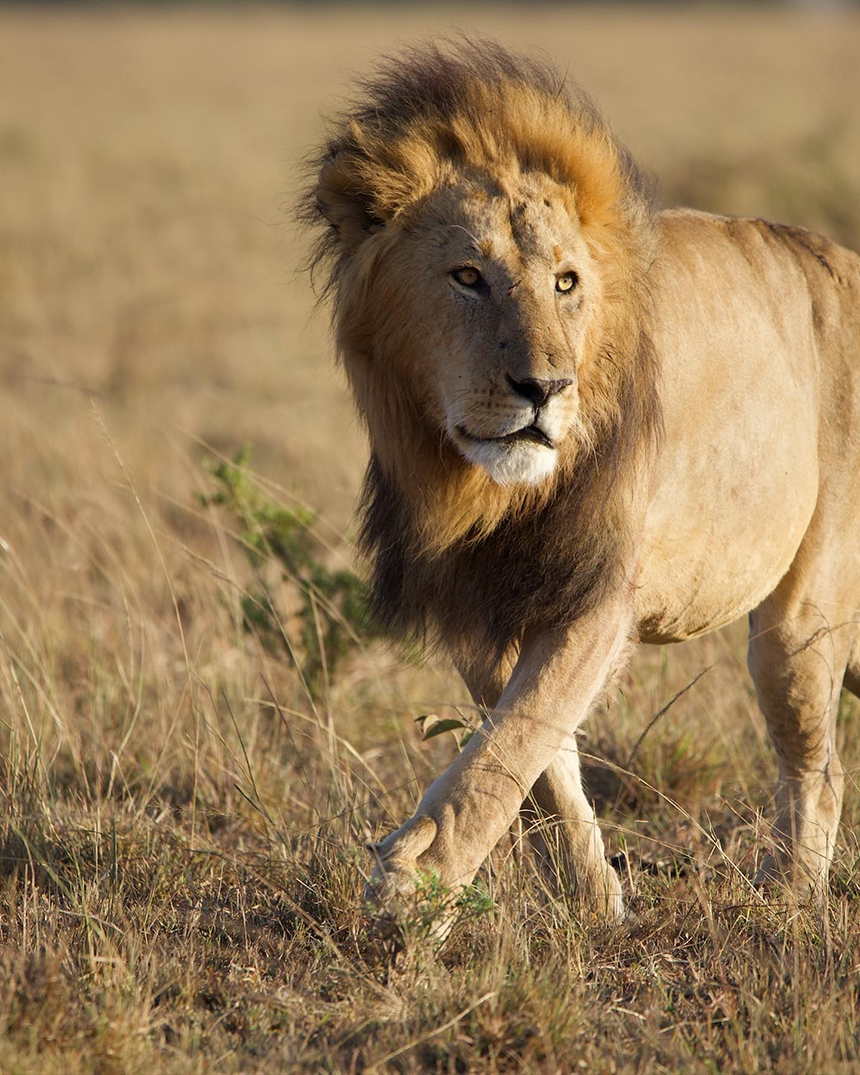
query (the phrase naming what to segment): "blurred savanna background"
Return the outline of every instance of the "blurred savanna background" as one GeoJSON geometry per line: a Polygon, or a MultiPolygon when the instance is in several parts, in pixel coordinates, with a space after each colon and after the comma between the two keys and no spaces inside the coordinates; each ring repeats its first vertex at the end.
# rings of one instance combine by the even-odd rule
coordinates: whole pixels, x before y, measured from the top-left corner
{"type": "Polygon", "coordinates": [[[349,99],[349,78],[401,44],[462,31],[489,35],[518,50],[541,50],[588,88],[636,156],[659,177],[662,201],[804,225],[860,248],[860,8],[839,4],[325,4],[298,6],[0,6],[0,921],[0,1072],[369,1070],[854,1071],[860,1069],[858,705],[844,700],[840,736],[850,783],[828,906],[822,912],[763,903],[749,884],[765,846],[775,763],[746,672],[744,624],[679,648],[642,648],[614,705],[591,719],[583,737],[588,783],[637,920],[608,933],[547,894],[517,831],[495,854],[475,890],[459,898],[457,926],[440,948],[431,933],[446,893],[428,893],[426,917],[409,925],[406,946],[371,929],[361,907],[366,840],[400,824],[475,717],[451,668],[387,646],[364,620],[350,521],[366,452],[303,261],[308,241],[291,221],[304,155],[322,138],[325,117],[349,99]]]}

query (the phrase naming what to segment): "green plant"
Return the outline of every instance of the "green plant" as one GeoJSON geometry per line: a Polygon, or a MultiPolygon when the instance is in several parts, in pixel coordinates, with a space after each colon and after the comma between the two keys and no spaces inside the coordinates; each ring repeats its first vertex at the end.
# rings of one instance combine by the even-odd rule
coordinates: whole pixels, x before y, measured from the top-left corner
{"type": "Polygon", "coordinates": [[[476,728],[473,722],[469,722],[460,715],[454,718],[441,718],[434,714],[424,714],[414,718],[421,732],[423,742],[447,732],[453,732],[460,752],[475,734],[476,728]]]}
{"type": "Polygon", "coordinates": [[[420,871],[415,886],[415,897],[410,913],[405,915],[399,925],[402,942],[411,947],[428,943],[435,949],[449,944],[468,922],[490,913],[494,908],[494,902],[483,883],[479,881],[455,888],[444,887],[435,871],[420,871]]]}
{"type": "Polygon", "coordinates": [[[270,498],[249,475],[252,447],[245,444],[229,462],[223,461],[211,470],[217,490],[199,497],[204,506],[224,508],[233,518],[238,528],[237,536],[254,574],[254,588],[243,596],[241,604],[244,624],[274,648],[284,648],[296,662],[309,693],[316,698],[347,655],[379,634],[365,610],[366,584],[349,569],[331,569],[322,560],[324,549],[313,529],[317,515],[305,506],[288,507],[270,498]],[[285,586],[276,590],[272,583],[273,568],[285,586]]]}

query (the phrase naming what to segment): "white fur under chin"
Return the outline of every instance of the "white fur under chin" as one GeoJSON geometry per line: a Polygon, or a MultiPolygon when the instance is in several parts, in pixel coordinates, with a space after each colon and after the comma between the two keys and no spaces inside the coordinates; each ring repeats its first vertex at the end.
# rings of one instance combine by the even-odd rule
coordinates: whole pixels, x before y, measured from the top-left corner
{"type": "Polygon", "coordinates": [[[547,478],[554,472],[557,462],[557,450],[542,446],[529,444],[510,445],[503,447],[489,443],[461,442],[458,446],[464,457],[469,461],[483,468],[498,485],[528,484],[532,485],[537,484],[547,478]]]}

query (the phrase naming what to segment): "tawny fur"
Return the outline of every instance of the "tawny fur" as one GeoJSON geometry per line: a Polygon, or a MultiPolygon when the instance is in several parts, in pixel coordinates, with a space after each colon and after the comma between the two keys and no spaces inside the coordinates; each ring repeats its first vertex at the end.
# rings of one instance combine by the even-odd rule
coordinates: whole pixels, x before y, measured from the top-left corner
{"type": "Polygon", "coordinates": [[[433,870],[445,884],[467,883],[528,796],[529,817],[551,813],[565,865],[591,906],[617,917],[622,907],[619,881],[606,863],[590,806],[580,787],[574,732],[623,662],[630,640],[679,641],[751,613],[750,667],[781,764],[773,848],[761,876],[784,878],[795,895],[823,891],[839,818],[843,779],[834,744],[839,687],[860,684],[860,563],[855,551],[860,510],[860,259],[834,244],[796,228],[680,210],[657,212],[640,172],[580,91],[569,87],[550,69],[484,44],[409,51],[364,83],[365,100],[340,119],[318,157],[305,217],[323,228],[315,260],[329,265],[338,347],[373,449],[362,502],[362,544],[370,558],[376,614],[397,632],[429,635],[453,656],[477,702],[489,708],[484,728],[424,796],[414,818],[380,845],[379,898],[394,906],[413,890],[417,870],[433,870]],[[556,384],[552,397],[530,398],[534,384],[556,384]],[[471,290],[459,281],[462,263],[478,282],[471,290]]]}
{"type": "Polygon", "coordinates": [[[364,82],[367,101],[342,118],[334,135],[311,165],[319,174],[304,213],[309,222],[324,225],[313,263],[328,263],[336,304],[337,342],[383,471],[410,499],[420,544],[432,552],[491,533],[503,518],[530,514],[548,500],[612,426],[627,422],[626,436],[640,442],[657,421],[652,368],[638,313],[647,302],[646,273],[654,256],[655,240],[649,185],[581,90],[571,95],[555,71],[511,56],[493,44],[486,44],[449,53],[430,47],[407,55],[364,82]],[[460,178],[478,194],[512,191],[522,174],[536,171],[555,179],[595,256],[605,268],[603,326],[595,326],[580,376],[583,422],[580,436],[566,445],[567,464],[556,480],[538,488],[497,487],[479,468],[469,466],[421,420],[426,401],[406,379],[415,336],[434,331],[431,310],[426,324],[373,317],[372,338],[367,313],[400,308],[411,300],[396,277],[380,279],[379,264],[388,259],[432,193],[460,178]],[[618,403],[626,389],[644,411],[635,417],[618,403]]]}

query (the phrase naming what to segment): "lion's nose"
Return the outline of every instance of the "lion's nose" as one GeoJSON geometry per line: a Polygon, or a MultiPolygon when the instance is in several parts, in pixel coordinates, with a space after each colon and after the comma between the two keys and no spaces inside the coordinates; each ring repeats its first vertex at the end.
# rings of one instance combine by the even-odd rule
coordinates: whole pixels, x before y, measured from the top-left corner
{"type": "Polygon", "coordinates": [[[551,398],[573,383],[572,379],[546,379],[528,378],[518,381],[507,374],[507,381],[509,386],[515,394],[522,396],[530,402],[537,408],[544,406],[551,398]]]}

